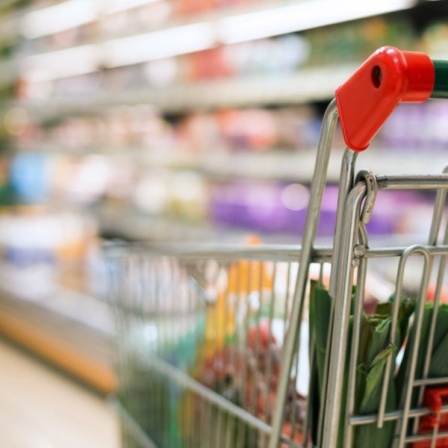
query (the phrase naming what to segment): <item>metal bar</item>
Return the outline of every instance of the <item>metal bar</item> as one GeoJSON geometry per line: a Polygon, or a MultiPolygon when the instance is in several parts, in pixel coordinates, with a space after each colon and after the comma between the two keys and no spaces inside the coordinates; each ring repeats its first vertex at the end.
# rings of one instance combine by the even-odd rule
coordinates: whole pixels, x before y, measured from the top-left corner
{"type": "MultiPolygon", "coordinates": [[[[434,299],[434,305],[429,332],[428,343],[428,348],[425,359],[423,374],[423,378],[426,378],[428,374],[434,336],[436,319],[439,307],[441,290],[445,275],[446,261],[446,255],[442,255],[440,260],[437,279],[435,296],[434,299]]],[[[437,237],[440,229],[443,213],[444,206],[446,201],[447,189],[438,189],[435,200],[434,211],[429,240],[429,245],[436,245],[437,241],[437,237]]],[[[447,222],[443,243],[448,245],[448,224],[447,222]]],[[[420,399],[421,401],[424,388],[421,388],[420,399]]],[[[448,173],[448,167],[445,166],[444,173],[448,173]]]]}
{"type": "Polygon", "coordinates": [[[113,407],[118,413],[120,417],[124,422],[127,427],[131,430],[133,436],[138,442],[142,448],[157,448],[157,446],[143,431],[138,424],[131,415],[121,403],[117,400],[113,400],[111,403],[113,407]]]}
{"type": "MultiPolygon", "coordinates": [[[[259,298],[258,309],[256,313],[256,320],[257,324],[256,333],[256,342],[255,354],[257,365],[259,361],[258,357],[259,357],[262,349],[265,349],[261,344],[261,330],[260,326],[262,318],[262,311],[264,303],[263,296],[263,288],[264,270],[264,266],[262,262],[257,262],[256,267],[257,265],[259,273],[258,284],[258,292],[259,298]]],[[[256,407],[257,403],[258,394],[263,392],[258,390],[258,386],[261,374],[257,366],[254,373],[255,375],[255,385],[251,405],[251,411],[255,412],[256,407]]],[[[266,349],[266,356],[268,351],[268,345],[266,349]]]]}
{"type": "Polygon", "coordinates": [[[407,344],[412,344],[412,348],[410,366],[406,376],[406,392],[404,398],[402,409],[401,428],[397,424],[397,433],[399,429],[399,438],[398,447],[404,446],[404,443],[411,404],[413,385],[413,381],[415,374],[423,316],[424,307],[426,296],[426,291],[430,273],[428,268],[430,263],[430,255],[424,247],[416,245],[409,248],[403,255],[400,261],[397,278],[397,282],[402,280],[405,265],[410,254],[420,253],[424,258],[425,263],[422,277],[421,288],[419,295],[419,300],[416,312],[414,324],[416,327],[414,338],[407,344]]]}
{"type": "Polygon", "coordinates": [[[227,415],[227,419],[226,432],[224,448],[234,448],[233,444],[234,444],[231,439],[231,435],[236,434],[235,429],[235,420],[232,415],[228,414],[227,415]]]}
{"type": "MultiPolygon", "coordinates": [[[[337,211],[337,217],[333,244],[334,250],[334,254],[339,254],[342,250],[341,246],[344,242],[343,236],[345,229],[345,210],[347,199],[355,181],[355,166],[358,153],[346,148],[341,166],[337,211]]],[[[354,334],[352,339],[353,347],[352,346],[348,385],[349,394],[346,412],[353,412],[354,408],[354,385],[356,374],[356,363],[359,331],[361,314],[358,308],[362,305],[362,301],[357,300],[356,305],[358,312],[356,315],[354,325],[354,334]]],[[[339,276],[343,267],[341,266],[342,260],[340,256],[334,256],[332,263],[332,273],[336,273],[336,275],[332,274],[330,278],[329,293],[334,298],[337,294],[339,276]]],[[[350,446],[351,442],[352,431],[346,426],[344,433],[344,446],[350,446]]],[[[326,371],[328,368],[330,350],[327,350],[326,371]]],[[[326,347],[331,345],[329,340],[326,347]]],[[[356,297],[359,298],[359,290],[356,297]]],[[[333,332],[331,328],[329,335],[333,332]]]]}
{"type": "MultiPolygon", "coordinates": [[[[365,284],[367,269],[367,259],[361,258],[357,274],[357,286],[356,290],[355,303],[353,327],[350,357],[347,390],[346,421],[348,421],[348,417],[355,412],[355,387],[358,362],[360,334],[361,322],[365,293],[365,284]]],[[[345,430],[343,447],[348,447],[352,446],[352,442],[353,432],[349,425],[346,425],[345,430]]],[[[360,243],[366,248],[368,244],[367,235],[365,231],[360,231],[360,243]]],[[[364,226],[361,227],[365,230],[364,226]]]]}
{"type": "MultiPolygon", "coordinates": [[[[428,244],[434,247],[437,243],[437,240],[442,220],[444,207],[446,199],[447,189],[438,189],[437,192],[434,204],[434,209],[429,238],[428,244]]],[[[448,173],[448,165],[443,171],[444,175],[448,173]]]]}
{"type": "Polygon", "coordinates": [[[223,420],[224,416],[223,415],[223,410],[219,408],[215,409],[214,408],[215,414],[215,421],[213,434],[211,442],[211,446],[221,446],[223,445],[222,438],[223,434],[222,431],[223,424],[224,426],[223,420]]]}
{"type": "Polygon", "coordinates": [[[250,397],[247,397],[246,391],[247,387],[248,374],[250,374],[250,358],[248,355],[250,354],[250,350],[247,345],[248,343],[247,338],[249,327],[250,314],[251,310],[250,299],[250,286],[253,275],[250,266],[247,271],[247,279],[242,274],[243,270],[240,268],[241,264],[238,264],[238,274],[239,272],[241,291],[242,297],[246,304],[246,311],[243,324],[245,341],[243,367],[241,375],[242,380],[241,384],[242,394],[242,404],[244,408],[250,406],[250,397]]]}
{"type": "Polygon", "coordinates": [[[338,440],[337,436],[339,429],[343,379],[344,375],[350,307],[351,290],[353,281],[353,250],[358,229],[360,208],[361,202],[367,191],[366,183],[362,181],[355,185],[348,197],[346,202],[344,222],[345,231],[341,245],[341,253],[333,255],[341,258],[341,272],[336,273],[332,272],[332,275],[337,275],[336,294],[334,298],[334,311],[331,346],[328,348],[331,352],[327,380],[326,410],[324,418],[322,445],[326,448],[336,448],[338,440]]]}
{"type": "MultiPolygon", "coordinates": [[[[273,267],[272,278],[272,283],[273,281],[270,297],[269,312],[268,345],[266,352],[266,356],[265,377],[268,382],[268,385],[264,391],[264,396],[265,408],[264,417],[266,422],[270,422],[272,410],[271,411],[270,388],[270,382],[273,369],[274,358],[273,354],[269,348],[273,336],[272,331],[272,324],[274,317],[274,306],[276,302],[275,291],[275,286],[277,279],[277,263],[274,263],[273,267]]],[[[284,318],[285,323],[287,314],[285,313],[284,318]]],[[[264,446],[266,446],[266,442],[265,440],[264,446]]],[[[286,322],[285,325],[286,328],[286,322]]]]}
{"type": "MultiPolygon", "coordinates": [[[[201,427],[198,431],[197,425],[198,426],[196,421],[195,434],[195,438],[197,442],[199,448],[202,448],[204,445],[204,440],[207,440],[207,434],[206,419],[203,417],[207,415],[207,411],[206,400],[200,395],[198,400],[199,414],[199,419],[198,419],[201,423],[201,427]]],[[[193,390],[191,393],[194,394],[193,390]]]]}
{"type": "Polygon", "coordinates": [[[185,425],[188,429],[189,438],[191,447],[194,448],[198,446],[196,426],[195,418],[196,412],[193,406],[198,406],[198,402],[194,401],[193,394],[188,390],[184,392],[184,399],[186,403],[185,405],[187,409],[187,425],[185,425]]]}
{"type": "MultiPolygon", "coordinates": [[[[392,358],[393,357],[389,356],[386,363],[381,393],[380,404],[378,412],[378,420],[377,424],[378,428],[383,427],[387,397],[388,389],[389,385],[390,377],[393,376],[393,371],[395,367],[394,363],[392,363],[392,358]]],[[[398,316],[401,294],[401,277],[398,278],[395,290],[395,299],[393,303],[392,310],[392,321],[391,328],[389,332],[389,343],[394,344],[394,340],[396,332],[397,326],[398,316]]]]}
{"type": "MultiPolygon", "coordinates": [[[[285,318],[284,334],[284,338],[286,338],[286,334],[290,331],[291,326],[296,324],[291,317],[291,310],[293,306],[294,296],[294,292],[290,293],[291,277],[291,263],[289,263],[288,278],[288,286],[286,298],[284,319],[285,318]],[[289,315],[289,320],[287,319],[289,315]]],[[[290,377],[294,375],[292,371],[296,372],[297,354],[297,346],[294,350],[293,358],[291,364],[290,377]]],[[[297,264],[296,276],[294,280],[292,278],[293,284],[296,284],[299,266],[297,264]]],[[[287,437],[292,438],[293,434],[293,426],[291,426],[291,430],[289,436],[287,437]]],[[[300,331],[301,322],[296,322],[299,327],[298,331],[300,331]]],[[[290,444],[287,445],[290,446],[290,444]]]]}
{"type": "MultiPolygon", "coordinates": [[[[340,248],[341,240],[340,236],[344,229],[343,222],[345,203],[350,190],[353,186],[355,173],[355,166],[358,153],[347,148],[344,153],[341,165],[339,187],[337,207],[335,230],[333,244],[334,253],[340,253],[340,248]]],[[[332,281],[330,281],[329,290],[330,295],[334,297],[336,290],[335,275],[332,281]]],[[[338,257],[335,257],[332,262],[332,269],[338,272],[340,261],[338,257]]]]}
{"type": "MultiPolygon", "coordinates": [[[[377,414],[369,414],[360,416],[358,415],[354,416],[350,416],[349,421],[350,425],[356,426],[370,424],[377,422],[377,414]]],[[[426,407],[416,408],[410,409],[409,414],[409,418],[421,417],[433,413],[430,409],[426,407]]],[[[402,418],[402,412],[403,411],[399,410],[387,412],[385,415],[384,421],[396,421],[402,418]]],[[[444,413],[448,413],[448,405],[444,405],[441,410],[441,414],[444,413]]]]}
{"type": "MultiPolygon", "coordinates": [[[[213,412],[214,414],[213,404],[206,399],[204,399],[205,416],[205,420],[204,427],[205,433],[200,437],[204,443],[204,448],[208,448],[209,446],[213,446],[213,433],[214,429],[213,420],[213,412]]],[[[200,397],[205,398],[204,395],[200,397]]]]}
{"type": "MultiPolygon", "coordinates": [[[[426,434],[422,435],[414,435],[406,437],[405,442],[408,443],[421,441],[430,440],[431,434],[426,434]]],[[[438,432],[437,437],[436,435],[435,439],[438,440],[443,438],[448,439],[448,431],[444,431],[442,432],[438,432]]]]}
{"type": "MultiPolygon", "coordinates": [[[[301,247],[295,250],[283,251],[277,246],[266,246],[261,252],[257,251],[253,251],[249,248],[240,251],[240,253],[224,253],[220,256],[215,257],[218,260],[236,260],[240,259],[251,260],[289,262],[296,262],[301,255],[301,247]]],[[[409,245],[404,246],[399,246],[372,248],[367,249],[364,257],[369,258],[379,258],[400,257],[409,245]]],[[[333,250],[331,247],[325,247],[319,246],[312,249],[312,261],[316,263],[332,262],[333,250]]],[[[189,259],[194,260],[208,257],[214,258],[213,253],[203,252],[191,253],[179,256],[172,254],[180,259],[189,259]]],[[[430,245],[426,247],[432,255],[442,255],[448,253],[448,245],[444,245],[434,246],[430,245]]],[[[157,259],[162,255],[150,254],[155,259],[157,259]]],[[[124,307],[120,304],[117,304],[118,307],[124,307]]]]}
{"type": "Polygon", "coordinates": [[[397,190],[404,189],[429,189],[433,190],[438,189],[448,188],[448,174],[440,174],[438,175],[397,175],[377,176],[378,189],[384,189],[397,190]]]}
{"type": "Polygon", "coordinates": [[[285,339],[288,328],[289,323],[286,316],[290,315],[290,302],[292,298],[292,293],[291,295],[290,289],[292,273],[291,274],[292,268],[292,262],[288,262],[287,279],[287,286],[285,294],[284,312],[285,324],[283,330],[283,339],[285,339]]]}
{"type": "MultiPolygon", "coordinates": [[[[290,414],[290,423],[291,425],[290,438],[293,443],[294,441],[296,427],[295,423],[296,415],[296,410],[297,408],[293,398],[290,414]]],[[[298,373],[299,353],[299,348],[297,347],[293,360],[293,368],[295,371],[293,377],[295,380],[297,377],[298,373]]]]}
{"type": "Polygon", "coordinates": [[[144,255],[146,257],[154,257],[176,256],[177,258],[192,257],[209,257],[214,259],[223,257],[240,258],[249,258],[253,255],[262,257],[265,256],[269,257],[267,261],[272,261],[272,255],[278,254],[290,256],[297,262],[297,252],[301,250],[301,245],[267,244],[259,246],[246,246],[239,244],[211,244],[204,242],[199,245],[197,244],[180,243],[174,244],[167,243],[157,246],[143,243],[128,243],[124,246],[118,245],[104,248],[105,255],[110,259],[124,257],[128,258],[134,254],[144,255]]]}
{"type": "MultiPolygon", "coordinates": [[[[237,419],[235,419],[236,424],[238,425],[237,427],[238,435],[239,435],[237,440],[238,442],[236,447],[235,448],[245,448],[246,444],[247,437],[247,433],[249,429],[247,425],[241,425],[240,422],[239,423],[237,419]]],[[[231,448],[234,448],[233,445],[231,448]]],[[[208,448],[210,447],[205,447],[208,448]]]]}
{"type": "Polygon", "coordinates": [[[273,418],[272,431],[268,448],[276,448],[281,434],[283,417],[291,367],[294,350],[299,339],[298,325],[292,325],[301,318],[303,307],[303,300],[308,280],[309,265],[312,257],[312,252],[316,234],[320,213],[322,196],[328,169],[329,158],[332,139],[337,122],[338,114],[335,100],[333,100],[328,107],[324,117],[321,134],[316,157],[316,163],[311,188],[308,210],[302,240],[302,250],[300,256],[300,262],[291,315],[291,323],[284,344],[281,363],[282,367],[280,375],[276,405],[273,418]]]}
{"type": "MultiPolygon", "coordinates": [[[[410,246],[406,246],[402,247],[383,248],[373,249],[368,249],[363,257],[370,258],[382,258],[401,257],[407,250],[410,246]]],[[[434,256],[440,255],[444,255],[448,254],[448,245],[430,246],[422,245],[420,246],[431,255],[434,256]]]]}
{"type": "MultiPolygon", "coordinates": [[[[319,399],[320,399],[318,421],[317,445],[321,447],[324,422],[324,418],[326,410],[327,390],[328,372],[330,360],[331,350],[327,348],[325,355],[323,377],[322,388],[321,393],[319,399]]],[[[330,317],[330,325],[327,336],[326,347],[329,348],[331,343],[332,331],[333,327],[334,307],[334,301],[331,306],[330,317]]]]}
{"type": "Polygon", "coordinates": [[[429,448],[436,448],[437,434],[438,436],[439,428],[439,423],[437,423],[433,429],[431,441],[431,447],[429,448]]]}
{"type": "Polygon", "coordinates": [[[441,378],[434,378],[418,379],[414,381],[414,385],[417,386],[431,386],[442,385],[447,384],[448,380],[448,377],[443,377],[441,378]]]}
{"type": "MultiPolygon", "coordinates": [[[[314,391],[316,387],[317,381],[316,375],[313,374],[316,370],[315,347],[315,340],[314,333],[310,342],[310,358],[309,362],[311,375],[310,376],[309,384],[308,389],[309,392],[314,391]]],[[[304,447],[308,447],[308,441],[310,438],[311,429],[310,408],[309,403],[311,399],[310,393],[306,405],[306,409],[304,425],[304,431],[303,435],[304,447]]]]}
{"type": "MultiPolygon", "coordinates": [[[[318,386],[318,379],[316,374],[315,376],[316,368],[316,351],[315,332],[310,332],[311,336],[309,353],[310,353],[309,365],[311,374],[309,379],[308,392],[308,397],[312,397],[314,394],[314,392],[318,386]]],[[[303,440],[306,448],[308,445],[308,441],[311,440],[311,436],[312,426],[311,428],[312,421],[310,417],[310,399],[308,399],[306,405],[306,409],[304,425],[304,431],[303,440]]],[[[324,265],[321,263],[319,271],[319,282],[323,285],[323,279],[324,265]]],[[[318,421],[321,420],[319,416],[318,421]]],[[[320,405],[320,409],[322,408],[320,405]]]]}
{"type": "MultiPolygon", "coordinates": [[[[402,256],[399,264],[397,274],[395,288],[395,298],[392,313],[395,318],[396,309],[398,306],[399,299],[402,295],[403,278],[404,272],[405,263],[402,256]]],[[[378,420],[385,421],[385,413],[381,410],[381,414],[378,415],[378,420]]],[[[405,257],[410,257],[413,252],[408,250],[408,255],[405,257]]],[[[393,321],[394,324],[394,318],[393,321]]]]}
{"type": "MultiPolygon", "coordinates": [[[[261,330],[260,326],[262,314],[262,310],[264,302],[263,297],[263,275],[264,267],[263,262],[258,261],[256,262],[252,262],[250,266],[255,275],[258,270],[258,279],[254,276],[254,287],[257,286],[258,300],[258,308],[256,311],[256,322],[255,353],[252,354],[255,360],[255,365],[252,374],[253,387],[251,395],[249,398],[248,411],[256,416],[257,399],[258,395],[263,392],[258,390],[258,385],[260,382],[261,373],[258,368],[259,358],[262,349],[261,342],[261,330]],[[255,280],[259,280],[258,281],[258,285],[255,285],[255,280]]],[[[252,430],[249,435],[249,446],[252,446],[253,439],[256,435],[252,430]]],[[[250,290],[248,294],[253,294],[250,290]]],[[[266,352],[268,351],[268,347],[266,347],[266,352]]]]}
{"type": "Polygon", "coordinates": [[[272,431],[270,426],[253,415],[236,405],[232,403],[225,398],[193,379],[183,372],[172,366],[163,360],[152,355],[150,358],[144,360],[152,369],[156,370],[161,374],[183,386],[203,398],[212,405],[231,414],[254,428],[269,435],[272,431]]]}

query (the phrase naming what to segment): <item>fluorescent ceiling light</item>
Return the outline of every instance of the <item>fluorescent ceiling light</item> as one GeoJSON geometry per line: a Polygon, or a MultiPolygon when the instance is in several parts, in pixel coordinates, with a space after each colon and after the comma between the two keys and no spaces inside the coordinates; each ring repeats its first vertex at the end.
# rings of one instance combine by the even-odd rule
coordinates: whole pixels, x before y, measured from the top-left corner
{"type": "Polygon", "coordinates": [[[309,0],[291,5],[228,17],[220,20],[218,24],[218,39],[224,44],[230,44],[279,35],[318,27],[395,11],[411,7],[415,2],[411,0],[377,0],[370,2],[366,2],[358,0],[341,0],[337,2],[333,0],[309,0]]]}
{"type": "Polygon", "coordinates": [[[81,75],[97,71],[99,66],[101,54],[98,47],[94,45],[85,45],[64,50],[27,57],[21,62],[24,71],[30,73],[39,73],[39,79],[42,81],[47,81],[55,79],[74,76],[81,75]]]}
{"type": "Polygon", "coordinates": [[[199,51],[211,48],[215,45],[214,30],[212,25],[207,23],[198,23],[189,25],[118,39],[107,42],[103,45],[104,62],[107,67],[116,67],[150,61],[199,51]]]}
{"type": "Polygon", "coordinates": [[[157,2],[161,0],[109,0],[105,8],[105,14],[111,14],[123,11],[148,4],[157,2]]]}
{"type": "Polygon", "coordinates": [[[27,13],[24,17],[21,24],[21,30],[24,36],[30,39],[52,34],[79,26],[86,24],[93,21],[97,18],[97,1],[93,0],[71,0],[52,6],[40,9],[27,13]]]}

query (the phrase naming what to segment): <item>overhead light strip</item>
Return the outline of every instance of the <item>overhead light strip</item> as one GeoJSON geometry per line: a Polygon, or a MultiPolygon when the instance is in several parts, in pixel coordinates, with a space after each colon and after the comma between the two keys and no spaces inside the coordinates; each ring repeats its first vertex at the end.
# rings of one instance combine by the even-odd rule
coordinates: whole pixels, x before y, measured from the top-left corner
{"type": "Polygon", "coordinates": [[[161,0],[69,0],[55,5],[38,9],[25,14],[21,22],[21,31],[24,37],[31,39],[53,34],[92,22],[101,18],[101,14],[111,14],[125,11],[130,9],[160,1],[161,0]]]}
{"type": "Polygon", "coordinates": [[[124,11],[141,6],[142,6],[160,1],[161,0],[110,0],[106,3],[104,12],[107,14],[111,14],[120,12],[124,11]]]}
{"type": "Polygon", "coordinates": [[[54,52],[31,56],[23,59],[21,63],[23,71],[34,79],[41,81],[49,81],[57,79],[87,74],[97,71],[101,61],[101,55],[99,47],[95,45],[84,45],[54,52]]]}
{"type": "Polygon", "coordinates": [[[145,62],[194,52],[208,49],[213,47],[216,44],[213,25],[207,23],[197,23],[144,34],[109,41],[105,43],[103,47],[104,61],[105,66],[110,67],[115,67],[145,62]]]}
{"type": "Polygon", "coordinates": [[[416,3],[412,0],[376,0],[372,2],[365,2],[357,0],[344,0],[336,2],[329,0],[310,0],[305,2],[299,2],[291,5],[250,13],[232,16],[221,19],[218,23],[218,40],[224,44],[231,44],[263,38],[320,27],[392,12],[409,8],[416,3]]]}
{"type": "Polygon", "coordinates": [[[27,13],[22,20],[21,25],[21,31],[24,37],[31,39],[53,34],[92,22],[98,18],[98,2],[94,0],[70,0],[50,7],[43,8],[27,13]]]}

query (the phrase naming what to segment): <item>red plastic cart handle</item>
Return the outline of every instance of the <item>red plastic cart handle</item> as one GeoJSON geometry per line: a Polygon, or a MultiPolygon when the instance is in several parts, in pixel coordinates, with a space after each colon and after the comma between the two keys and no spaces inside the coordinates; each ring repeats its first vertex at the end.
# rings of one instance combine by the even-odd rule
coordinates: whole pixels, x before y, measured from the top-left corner
{"type": "Polygon", "coordinates": [[[379,49],[369,57],[347,82],[336,90],[336,98],[341,125],[346,145],[356,151],[363,151],[368,147],[371,141],[386,120],[400,102],[424,102],[430,97],[448,97],[448,63],[444,61],[432,61],[428,55],[418,52],[401,51],[393,47],[387,46],[379,49]]]}

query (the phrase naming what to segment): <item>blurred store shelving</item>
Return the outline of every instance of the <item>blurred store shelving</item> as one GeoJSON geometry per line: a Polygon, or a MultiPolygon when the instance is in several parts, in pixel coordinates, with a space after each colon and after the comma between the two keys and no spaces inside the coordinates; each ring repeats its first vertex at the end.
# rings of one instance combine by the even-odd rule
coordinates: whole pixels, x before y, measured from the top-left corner
{"type": "MultiPolygon", "coordinates": [[[[423,50],[437,58],[448,58],[447,1],[394,0],[369,2],[314,0],[303,1],[207,0],[87,0],[41,1],[3,1],[0,11],[0,103],[2,125],[0,132],[0,199],[3,205],[0,219],[1,281],[12,313],[11,297],[20,297],[30,307],[50,300],[78,310],[75,321],[83,323],[87,318],[104,322],[110,319],[104,306],[95,311],[75,294],[100,298],[105,286],[98,250],[103,237],[165,241],[227,240],[240,243],[248,232],[258,232],[265,241],[298,242],[306,207],[322,113],[334,91],[373,50],[386,44],[410,50],[423,50]],[[64,295],[61,288],[77,293],[64,295]]],[[[372,151],[361,155],[358,163],[375,171],[440,172],[444,166],[448,135],[445,131],[448,107],[436,102],[421,106],[400,106],[374,141],[372,151]]],[[[426,213],[426,197],[391,198],[391,213],[385,213],[373,231],[380,237],[400,237],[422,231],[413,218],[416,209],[426,213]]],[[[330,168],[330,181],[335,184],[339,174],[338,159],[344,146],[338,135],[330,168]]],[[[328,188],[327,217],[335,218],[334,189],[328,188]]],[[[110,344],[110,334],[99,325],[102,337],[110,344]]],[[[328,237],[332,231],[322,229],[321,237],[328,237]]]]}

